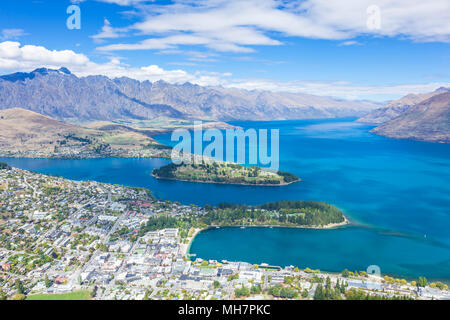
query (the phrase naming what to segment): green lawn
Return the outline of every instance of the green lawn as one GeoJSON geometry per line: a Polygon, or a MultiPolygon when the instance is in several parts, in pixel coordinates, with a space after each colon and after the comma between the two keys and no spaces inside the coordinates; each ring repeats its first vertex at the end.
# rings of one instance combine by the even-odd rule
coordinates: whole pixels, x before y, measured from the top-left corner
{"type": "Polygon", "coordinates": [[[80,291],[77,291],[69,293],[59,294],[39,294],[27,296],[26,300],[91,300],[90,291],[84,290],[80,291]]]}

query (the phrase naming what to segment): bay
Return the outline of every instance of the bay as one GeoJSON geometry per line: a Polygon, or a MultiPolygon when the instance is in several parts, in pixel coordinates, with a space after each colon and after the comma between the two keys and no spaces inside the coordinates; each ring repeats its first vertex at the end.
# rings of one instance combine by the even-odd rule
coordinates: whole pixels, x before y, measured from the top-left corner
{"type": "MultiPolygon", "coordinates": [[[[280,200],[314,200],[330,202],[343,210],[352,223],[350,227],[334,230],[315,230],[275,228],[213,229],[200,233],[192,244],[191,251],[201,257],[209,259],[241,260],[257,263],[265,262],[278,265],[296,265],[332,271],[340,271],[345,268],[362,270],[370,264],[379,265],[382,271],[412,277],[422,275],[432,278],[450,279],[450,145],[384,138],[370,133],[371,126],[357,123],[350,119],[255,122],[237,122],[232,124],[247,128],[280,130],[280,169],[291,172],[302,178],[301,182],[281,187],[264,187],[195,183],[154,179],[150,174],[154,168],[167,164],[171,160],[159,159],[112,158],[75,160],[41,159],[0,159],[16,167],[78,180],[91,180],[150,188],[156,197],[188,204],[213,205],[223,202],[254,204],[280,200]],[[258,245],[264,243],[263,251],[258,245]]],[[[155,137],[162,143],[175,145],[168,134],[155,137]]],[[[257,146],[251,145],[246,148],[251,150],[257,146]]]]}

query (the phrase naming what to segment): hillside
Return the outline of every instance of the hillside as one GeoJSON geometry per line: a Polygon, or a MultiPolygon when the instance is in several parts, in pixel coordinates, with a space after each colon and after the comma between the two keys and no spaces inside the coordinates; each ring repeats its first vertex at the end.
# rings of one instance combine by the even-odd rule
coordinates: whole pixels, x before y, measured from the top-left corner
{"type": "Polygon", "coordinates": [[[371,130],[371,132],[388,137],[392,138],[409,139],[434,142],[450,142],[450,92],[446,92],[434,96],[412,107],[397,117],[371,130]]]}
{"type": "Polygon", "coordinates": [[[122,126],[110,128],[88,128],[65,123],[37,113],[19,108],[0,110],[0,155],[61,157],[78,155],[83,156],[105,155],[120,152],[124,153],[148,149],[154,146],[158,148],[158,144],[144,132],[122,126]]]}
{"type": "Polygon", "coordinates": [[[255,91],[217,87],[204,87],[188,83],[182,84],[172,84],[162,81],[152,83],[148,81],[142,82],[125,77],[113,79],[103,76],[78,77],[65,68],[57,70],[41,68],[29,73],[17,73],[0,77],[0,109],[20,107],[57,119],[76,123],[91,121],[111,121],[120,119],[151,120],[160,117],[179,119],[197,119],[223,121],[240,120],[273,120],[361,116],[378,107],[375,103],[364,101],[349,101],[327,97],[295,93],[278,93],[266,91],[255,91]]]}
{"type": "Polygon", "coordinates": [[[450,89],[442,87],[432,92],[421,94],[409,94],[397,100],[392,101],[384,107],[376,109],[372,111],[368,114],[358,119],[357,122],[367,123],[374,124],[380,124],[386,122],[395,118],[401,114],[417,104],[430,98],[436,95],[450,91],[450,89]]]}
{"type": "Polygon", "coordinates": [[[13,108],[0,111],[0,147],[3,148],[7,147],[12,149],[20,147],[24,149],[43,148],[53,148],[52,144],[66,135],[73,133],[80,135],[86,134],[81,128],[55,120],[49,117],[43,116],[37,113],[18,108],[13,108]]]}

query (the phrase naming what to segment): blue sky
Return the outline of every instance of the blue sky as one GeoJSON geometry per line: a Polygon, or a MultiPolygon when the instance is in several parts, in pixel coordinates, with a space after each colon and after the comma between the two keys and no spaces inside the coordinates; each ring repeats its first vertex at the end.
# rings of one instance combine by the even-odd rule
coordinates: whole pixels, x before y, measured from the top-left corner
{"type": "Polygon", "coordinates": [[[283,1],[279,0],[202,0],[156,1],[134,0],[23,0],[0,2],[0,74],[30,70],[40,66],[56,67],[65,66],[78,75],[103,74],[112,77],[125,75],[137,79],[154,81],[161,79],[174,83],[192,82],[204,85],[220,85],[251,89],[300,92],[354,99],[372,99],[381,101],[399,97],[408,93],[426,92],[450,83],[450,5],[448,0],[436,0],[428,4],[418,0],[379,1],[353,0],[330,1],[324,0],[283,1]],[[67,7],[73,4],[79,5],[81,12],[81,30],[70,30],[66,27],[67,7]]]}

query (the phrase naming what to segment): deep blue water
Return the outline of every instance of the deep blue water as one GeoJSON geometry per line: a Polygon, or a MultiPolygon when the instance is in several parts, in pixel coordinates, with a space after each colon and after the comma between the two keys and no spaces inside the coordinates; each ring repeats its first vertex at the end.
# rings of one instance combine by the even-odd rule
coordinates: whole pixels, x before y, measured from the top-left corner
{"type": "MultiPolygon", "coordinates": [[[[254,204],[285,199],[298,199],[327,201],[341,208],[355,225],[337,230],[267,229],[254,228],[242,229],[229,228],[206,231],[198,235],[190,251],[204,258],[251,261],[257,263],[265,262],[280,265],[295,265],[334,271],[339,271],[346,267],[350,269],[363,269],[371,264],[378,264],[383,271],[411,276],[425,275],[429,277],[450,279],[450,145],[390,139],[368,133],[372,127],[354,122],[349,119],[333,120],[312,120],[269,122],[245,122],[233,123],[246,128],[280,128],[280,169],[292,172],[302,178],[302,182],[282,187],[260,187],[206,184],[172,181],[156,180],[149,175],[152,169],[170,162],[162,159],[100,159],[78,160],[6,159],[11,165],[40,172],[60,175],[71,179],[100,181],[127,185],[149,187],[157,197],[202,205],[224,202],[236,202],[254,204]]],[[[160,135],[158,141],[173,145],[169,135],[160,135]]]]}
{"type": "Polygon", "coordinates": [[[231,261],[244,261],[257,264],[266,263],[273,265],[307,267],[329,271],[341,271],[346,268],[350,270],[366,270],[369,265],[378,265],[382,272],[408,278],[414,278],[425,274],[428,278],[443,279],[448,281],[450,273],[449,248],[425,239],[416,239],[405,236],[397,236],[371,229],[356,227],[349,227],[333,230],[323,230],[284,228],[267,228],[257,227],[241,229],[237,226],[224,228],[205,230],[198,234],[191,246],[190,253],[196,253],[198,257],[217,260],[224,259],[231,261]]]}

